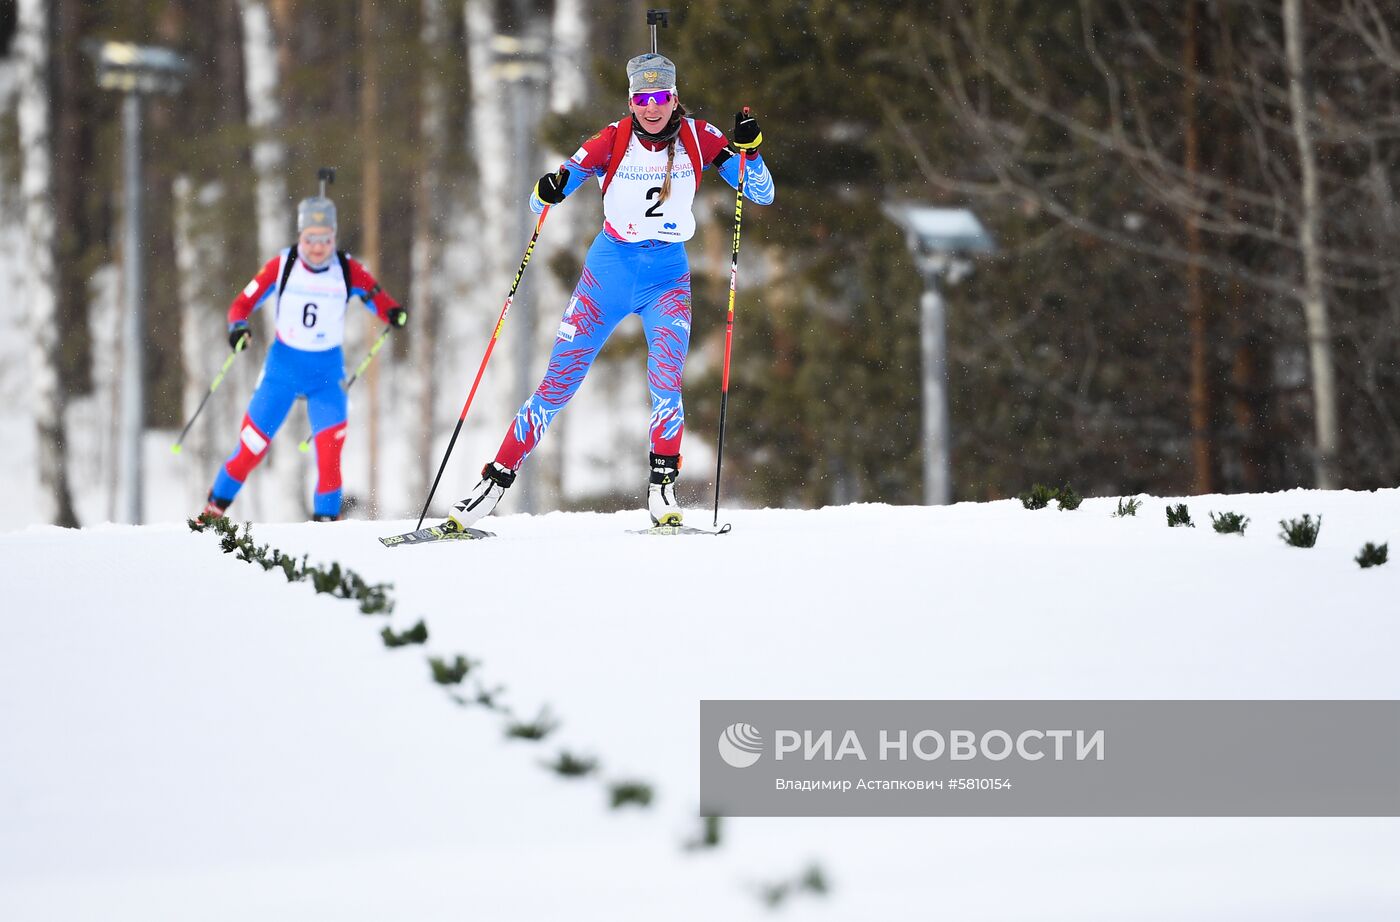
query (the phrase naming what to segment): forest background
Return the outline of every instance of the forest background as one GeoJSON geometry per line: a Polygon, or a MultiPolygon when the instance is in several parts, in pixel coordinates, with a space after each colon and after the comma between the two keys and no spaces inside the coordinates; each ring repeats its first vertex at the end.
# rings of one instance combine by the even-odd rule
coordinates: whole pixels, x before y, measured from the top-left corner
{"type": "MultiPolygon", "coordinates": [[[[1371,0],[1027,0],[676,2],[660,48],[677,62],[683,102],[728,133],[740,104],[757,111],[778,193],[773,207],[746,209],[725,459],[725,494],[737,502],[808,507],[862,501],[917,503],[922,495],[919,273],[889,202],[972,208],[998,244],[945,284],[954,499],[995,500],[1039,483],[1070,483],[1084,495],[1266,491],[1301,486],[1377,488],[1400,480],[1400,246],[1400,8],[1371,0]]],[[[263,261],[291,241],[294,201],[313,191],[317,166],[337,166],[342,246],[364,259],[413,316],[354,397],[349,488],[355,516],[417,513],[534,222],[524,204],[533,181],[625,109],[624,60],[649,48],[644,3],[508,0],[22,0],[0,4],[0,218],[13,317],[29,355],[4,372],[5,410],[33,434],[37,518],[66,525],[112,517],[121,488],[115,428],[121,247],[120,96],[97,88],[90,43],[113,40],[171,46],[193,67],[178,95],[148,99],[145,110],[146,423],[167,447],[227,353],[222,312],[263,261]]],[[[532,464],[518,509],[637,506],[646,459],[642,429],[624,413],[646,413],[639,334],[622,330],[590,380],[592,407],[565,415],[532,464]]],[[[587,188],[552,214],[480,399],[487,405],[453,458],[459,487],[493,451],[502,425],[535,382],[600,212],[587,188]]],[[[733,193],[711,177],[696,208],[694,342],[686,386],[690,501],[710,490],[733,193]]],[[[231,442],[258,368],[245,360],[192,434],[181,475],[191,511],[231,442]]],[[[309,466],[294,450],[305,416],[292,416],[248,508],[266,518],[305,515],[309,466]]],[[[346,359],[356,361],[377,330],[352,322],[346,359]]]]}

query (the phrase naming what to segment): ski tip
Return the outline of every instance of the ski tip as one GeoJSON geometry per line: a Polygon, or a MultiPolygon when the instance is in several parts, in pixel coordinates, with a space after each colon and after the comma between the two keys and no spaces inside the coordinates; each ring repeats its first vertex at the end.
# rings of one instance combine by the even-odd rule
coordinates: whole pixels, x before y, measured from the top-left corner
{"type": "Polygon", "coordinates": [[[171,445],[171,450],[172,454],[179,455],[182,451],[182,445],[178,443],[171,445]]]}
{"type": "Polygon", "coordinates": [[[310,449],[310,443],[307,441],[302,441],[298,446],[299,452],[304,453],[308,453],[310,449]]]}

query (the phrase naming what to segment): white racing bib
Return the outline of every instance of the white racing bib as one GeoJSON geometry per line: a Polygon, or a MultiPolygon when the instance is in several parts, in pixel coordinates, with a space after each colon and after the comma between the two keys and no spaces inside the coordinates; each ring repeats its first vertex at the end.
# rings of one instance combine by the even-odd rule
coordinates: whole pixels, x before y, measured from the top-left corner
{"type": "MultiPolygon", "coordinates": [[[[666,174],[667,150],[653,151],[645,147],[636,136],[632,135],[621,163],[608,186],[603,202],[606,221],[624,241],[656,240],[678,242],[689,240],[696,230],[692,207],[696,190],[696,169],[680,137],[676,139],[669,198],[662,203],[661,192],[666,174]]],[[[682,127],[682,131],[694,131],[693,123],[682,127]]]]}
{"type": "Polygon", "coordinates": [[[342,345],[343,339],[348,287],[339,259],[333,256],[327,269],[322,272],[311,272],[293,251],[285,258],[298,259],[277,302],[276,323],[278,338],[287,345],[305,351],[326,351],[342,345]]]}

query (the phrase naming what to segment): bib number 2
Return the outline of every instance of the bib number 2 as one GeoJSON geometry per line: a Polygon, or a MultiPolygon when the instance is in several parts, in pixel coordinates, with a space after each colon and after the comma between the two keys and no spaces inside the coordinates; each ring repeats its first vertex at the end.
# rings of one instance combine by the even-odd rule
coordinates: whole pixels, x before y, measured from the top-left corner
{"type": "Polygon", "coordinates": [[[654,217],[664,217],[659,210],[664,203],[661,198],[662,187],[653,187],[647,191],[646,196],[648,200],[655,198],[656,202],[644,212],[645,216],[654,217]]]}

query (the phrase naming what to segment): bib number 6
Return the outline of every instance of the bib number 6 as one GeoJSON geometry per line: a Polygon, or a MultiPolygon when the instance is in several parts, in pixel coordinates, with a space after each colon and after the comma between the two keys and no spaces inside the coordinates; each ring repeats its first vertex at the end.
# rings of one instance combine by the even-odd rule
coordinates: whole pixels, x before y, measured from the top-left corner
{"type": "Polygon", "coordinates": [[[644,212],[645,216],[654,217],[664,217],[659,210],[664,203],[661,199],[662,187],[653,187],[647,191],[646,196],[647,201],[656,198],[656,202],[644,212]]]}
{"type": "Polygon", "coordinates": [[[311,328],[315,326],[317,321],[317,304],[313,303],[306,303],[303,308],[302,322],[304,327],[311,328]]]}

